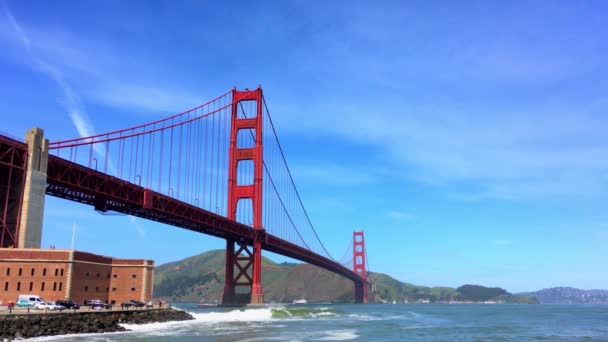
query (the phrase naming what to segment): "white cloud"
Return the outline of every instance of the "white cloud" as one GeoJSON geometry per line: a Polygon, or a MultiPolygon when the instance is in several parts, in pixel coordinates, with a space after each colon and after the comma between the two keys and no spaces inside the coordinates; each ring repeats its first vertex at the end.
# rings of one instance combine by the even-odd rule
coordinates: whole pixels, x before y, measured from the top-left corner
{"type": "MultiPolygon", "coordinates": [[[[63,84],[67,84],[67,80],[78,87],[79,91],[88,101],[124,110],[140,112],[152,112],[155,116],[160,112],[167,114],[173,114],[199,105],[210,97],[185,88],[165,74],[159,75],[159,70],[169,69],[166,65],[157,65],[149,56],[137,55],[132,49],[126,50],[117,45],[111,45],[93,36],[83,37],[51,27],[38,28],[30,27],[27,34],[16,22],[7,6],[5,11],[20,42],[27,46],[28,54],[38,61],[44,61],[43,72],[53,73],[61,79],[63,84]],[[49,69],[50,63],[55,67],[49,69]]],[[[0,40],[8,44],[16,43],[15,36],[2,31],[2,24],[0,21],[0,40]]],[[[22,63],[14,53],[11,57],[16,63],[22,63]]]]}
{"type": "Polygon", "coordinates": [[[63,103],[73,124],[81,136],[88,136],[93,135],[93,129],[85,113],[80,99],[74,90],[66,81],[60,70],[50,64],[45,60],[37,56],[33,51],[31,39],[22,27],[21,27],[12,14],[7,4],[3,3],[3,9],[4,13],[8,19],[11,27],[21,42],[26,51],[28,56],[31,60],[31,66],[37,71],[46,75],[53,80],[63,93],[63,103]]]}
{"type": "MultiPolygon", "coordinates": [[[[608,125],[608,97],[601,98],[592,92],[581,97],[578,84],[594,70],[602,70],[604,56],[598,52],[605,40],[604,34],[575,35],[580,30],[594,33],[589,27],[574,25],[563,30],[572,37],[584,38],[568,41],[556,38],[544,30],[529,32],[529,27],[535,27],[535,14],[516,17],[528,25],[517,25],[508,14],[502,14],[502,24],[491,23],[488,33],[468,32],[473,22],[448,35],[438,34],[437,23],[426,19],[437,11],[449,16],[449,10],[443,7],[424,8],[405,5],[415,31],[402,24],[402,10],[389,13],[361,5],[354,6],[351,20],[331,34],[319,38],[319,49],[324,65],[333,66],[332,77],[347,77],[349,82],[366,86],[338,89],[329,96],[321,96],[318,103],[306,103],[307,108],[292,108],[295,97],[275,106],[289,116],[275,120],[282,129],[301,134],[337,136],[352,143],[375,146],[393,162],[392,167],[409,170],[417,181],[461,189],[463,184],[475,190],[458,191],[460,196],[471,198],[502,198],[515,199],[562,195],[587,196],[605,192],[608,186],[608,141],[604,138],[608,125]],[[292,120],[303,116],[307,120],[292,120]]],[[[550,21],[572,20],[572,16],[562,12],[550,21]]],[[[311,68],[318,67],[319,60],[307,56],[311,68]]],[[[464,19],[452,17],[451,25],[464,19]]],[[[459,11],[476,10],[464,7],[459,11]]]]}
{"type": "Polygon", "coordinates": [[[138,234],[140,238],[144,238],[146,234],[145,230],[138,220],[133,216],[128,216],[129,221],[133,226],[138,234]]]}
{"type": "Polygon", "coordinates": [[[310,181],[319,184],[342,186],[351,186],[371,184],[377,182],[377,177],[373,172],[377,172],[368,168],[327,163],[322,161],[308,161],[298,163],[292,166],[294,177],[300,182],[310,181]]]}
{"type": "Polygon", "coordinates": [[[356,209],[353,205],[352,201],[347,201],[341,198],[331,197],[312,197],[307,199],[305,205],[307,209],[311,212],[330,212],[335,214],[336,212],[349,213],[353,213],[356,209]]]}
{"type": "Polygon", "coordinates": [[[305,114],[308,120],[305,127],[299,124],[293,126],[289,120],[283,121],[283,128],[295,132],[320,134],[337,137],[353,143],[373,146],[380,149],[395,170],[404,169],[410,178],[434,185],[455,185],[464,184],[475,189],[460,195],[482,198],[530,198],[559,195],[592,195],[604,192],[608,186],[605,176],[608,169],[608,142],[605,138],[605,132],[608,128],[608,117],[602,114],[606,102],[599,101],[582,106],[541,103],[529,108],[515,108],[496,111],[491,105],[477,108],[459,103],[418,104],[414,105],[398,100],[393,100],[386,105],[377,107],[370,111],[327,104],[311,109],[305,114]],[[335,118],[326,114],[336,113],[335,118]]]}
{"type": "Polygon", "coordinates": [[[171,114],[192,108],[209,99],[197,96],[178,86],[169,87],[155,86],[145,82],[134,80],[126,80],[123,82],[118,79],[114,79],[110,77],[104,77],[95,81],[96,85],[91,85],[86,91],[87,96],[93,101],[105,105],[126,110],[135,110],[139,112],[146,111],[154,113],[162,112],[166,115],[171,114]]]}
{"type": "Polygon", "coordinates": [[[414,215],[408,212],[403,211],[393,210],[388,213],[388,217],[395,220],[404,221],[409,221],[414,219],[415,217],[414,215]]]}

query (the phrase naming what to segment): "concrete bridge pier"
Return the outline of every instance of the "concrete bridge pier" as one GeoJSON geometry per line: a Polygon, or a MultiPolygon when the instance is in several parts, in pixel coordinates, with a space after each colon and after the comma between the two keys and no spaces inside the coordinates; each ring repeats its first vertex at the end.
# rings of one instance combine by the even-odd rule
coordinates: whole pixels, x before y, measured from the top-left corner
{"type": "Polygon", "coordinates": [[[25,183],[23,192],[21,217],[19,227],[18,244],[17,248],[41,248],[42,227],[44,210],[45,193],[47,178],[48,154],[48,139],[44,139],[44,131],[40,128],[32,128],[26,132],[26,140],[28,151],[28,157],[25,183]]]}

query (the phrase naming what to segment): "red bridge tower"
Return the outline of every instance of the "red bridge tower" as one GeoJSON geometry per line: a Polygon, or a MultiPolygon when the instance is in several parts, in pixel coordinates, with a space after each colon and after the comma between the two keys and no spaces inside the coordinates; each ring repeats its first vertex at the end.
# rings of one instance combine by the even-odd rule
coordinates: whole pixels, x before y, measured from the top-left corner
{"type": "Polygon", "coordinates": [[[366,262],[365,247],[364,236],[364,232],[363,231],[359,232],[353,232],[353,258],[354,272],[362,278],[362,282],[355,282],[355,292],[354,299],[355,303],[367,303],[367,283],[366,262]]]}
{"type": "Polygon", "coordinates": [[[243,286],[250,287],[251,291],[250,304],[263,304],[263,295],[261,283],[261,250],[262,240],[265,236],[265,231],[262,225],[262,187],[263,171],[262,124],[263,120],[262,109],[262,90],[260,86],[256,90],[232,91],[232,105],[231,132],[229,156],[229,169],[227,218],[236,221],[237,203],[242,199],[250,199],[253,207],[253,227],[257,231],[253,243],[253,250],[249,249],[246,241],[238,241],[240,247],[235,254],[235,241],[227,238],[225,280],[225,284],[222,304],[227,305],[243,304],[244,300],[238,297],[235,290],[237,286],[243,286]],[[241,185],[237,184],[237,169],[240,161],[252,160],[254,171],[253,184],[241,185]],[[255,143],[253,147],[247,148],[238,148],[237,143],[238,132],[243,129],[250,129],[255,131],[255,143]],[[238,118],[239,103],[248,101],[256,101],[256,116],[251,118],[238,118]],[[235,276],[235,269],[238,273],[235,276]]]}

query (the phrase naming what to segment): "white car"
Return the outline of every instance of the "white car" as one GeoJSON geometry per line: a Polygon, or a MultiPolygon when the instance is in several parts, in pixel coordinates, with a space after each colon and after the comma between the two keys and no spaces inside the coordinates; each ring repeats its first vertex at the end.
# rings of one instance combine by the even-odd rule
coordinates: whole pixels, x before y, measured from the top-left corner
{"type": "Polygon", "coordinates": [[[63,306],[59,305],[52,304],[47,302],[44,302],[40,303],[36,303],[34,307],[34,309],[41,310],[46,310],[44,309],[51,310],[63,310],[64,308],[63,306]]]}
{"type": "Polygon", "coordinates": [[[56,310],[62,310],[66,308],[65,306],[58,304],[54,301],[47,301],[46,303],[49,305],[56,307],[56,310]]]}

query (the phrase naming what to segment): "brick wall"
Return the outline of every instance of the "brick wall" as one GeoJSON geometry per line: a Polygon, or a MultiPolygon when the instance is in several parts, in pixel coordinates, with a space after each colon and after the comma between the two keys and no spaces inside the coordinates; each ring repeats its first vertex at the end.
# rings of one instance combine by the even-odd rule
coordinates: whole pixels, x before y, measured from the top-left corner
{"type": "Polygon", "coordinates": [[[0,248],[0,301],[4,303],[11,301],[16,302],[19,294],[34,294],[39,295],[46,300],[56,300],[69,298],[80,304],[89,299],[98,299],[105,302],[118,304],[130,300],[150,300],[151,296],[154,262],[150,260],[130,259],[118,259],[84,252],[74,251],[72,261],[69,250],[5,249],[0,248]],[[71,280],[71,287],[68,294],[68,284],[71,280]]]}
{"type": "Polygon", "coordinates": [[[115,301],[116,303],[120,303],[131,300],[149,300],[149,297],[142,296],[144,275],[144,260],[136,260],[114,259],[112,264],[113,272],[111,280],[111,285],[110,302],[115,301]]]}
{"type": "Polygon", "coordinates": [[[0,249],[0,302],[5,303],[11,301],[16,302],[19,294],[35,294],[40,296],[46,300],[56,300],[65,298],[66,294],[67,276],[67,269],[69,266],[69,251],[61,250],[52,250],[18,249],[8,248],[10,249],[0,249]]]}
{"type": "Polygon", "coordinates": [[[83,304],[85,300],[97,299],[107,303],[110,284],[110,278],[112,270],[111,264],[106,263],[104,264],[99,263],[83,262],[77,259],[75,254],[72,272],[71,299],[79,304],[83,304]]]}

